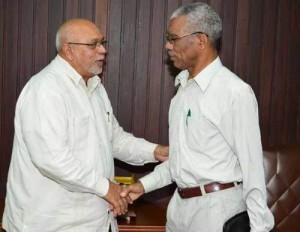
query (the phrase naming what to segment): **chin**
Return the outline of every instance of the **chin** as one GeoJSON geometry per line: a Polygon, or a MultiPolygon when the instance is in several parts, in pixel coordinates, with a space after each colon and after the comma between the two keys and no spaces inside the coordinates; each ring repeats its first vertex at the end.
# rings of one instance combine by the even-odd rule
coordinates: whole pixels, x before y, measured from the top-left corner
{"type": "Polygon", "coordinates": [[[186,67],[184,67],[184,66],[179,64],[175,62],[174,61],[173,66],[176,68],[182,70],[186,69],[186,67]]]}
{"type": "Polygon", "coordinates": [[[100,67],[94,68],[93,68],[89,71],[95,75],[97,75],[101,74],[103,69],[102,68],[102,67],[99,68],[100,67]]]}

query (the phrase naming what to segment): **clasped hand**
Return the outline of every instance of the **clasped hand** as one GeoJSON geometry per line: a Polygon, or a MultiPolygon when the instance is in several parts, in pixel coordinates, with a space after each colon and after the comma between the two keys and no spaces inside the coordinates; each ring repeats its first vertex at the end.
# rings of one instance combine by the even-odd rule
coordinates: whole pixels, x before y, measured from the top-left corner
{"type": "MultiPolygon", "coordinates": [[[[110,209],[114,214],[116,216],[124,214],[128,211],[128,204],[132,204],[134,200],[135,200],[145,193],[145,191],[143,185],[139,181],[126,187],[123,187],[117,184],[110,181],[109,182],[109,188],[108,192],[104,198],[110,203],[110,209]]],[[[167,146],[163,146],[159,145],[155,148],[154,152],[154,156],[156,160],[163,162],[167,160],[168,159],[169,151],[169,147],[167,146]]]]}
{"type": "Polygon", "coordinates": [[[123,187],[110,181],[109,182],[109,188],[108,192],[105,197],[105,200],[109,202],[110,204],[110,208],[109,208],[114,214],[116,216],[124,214],[128,211],[128,204],[132,204],[134,200],[135,200],[144,194],[144,189],[143,185],[139,182],[137,182],[133,184],[126,187],[123,187]]]}

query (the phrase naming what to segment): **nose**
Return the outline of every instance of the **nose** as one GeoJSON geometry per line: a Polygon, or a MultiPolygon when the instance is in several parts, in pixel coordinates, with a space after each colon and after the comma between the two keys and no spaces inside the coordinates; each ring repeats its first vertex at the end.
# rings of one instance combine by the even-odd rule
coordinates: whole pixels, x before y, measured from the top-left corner
{"type": "Polygon", "coordinates": [[[173,46],[168,40],[167,40],[165,44],[165,48],[168,50],[172,50],[173,46]]]}
{"type": "Polygon", "coordinates": [[[107,52],[107,50],[103,44],[98,44],[100,45],[95,48],[97,49],[99,53],[104,54],[108,53],[107,52]]]}

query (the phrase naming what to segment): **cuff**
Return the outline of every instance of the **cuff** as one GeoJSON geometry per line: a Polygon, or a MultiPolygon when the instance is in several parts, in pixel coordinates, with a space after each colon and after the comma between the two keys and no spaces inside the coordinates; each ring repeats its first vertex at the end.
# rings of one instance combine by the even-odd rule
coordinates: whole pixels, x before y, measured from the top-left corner
{"type": "Polygon", "coordinates": [[[146,194],[147,193],[153,191],[157,189],[157,179],[160,177],[156,177],[155,172],[153,172],[145,176],[138,180],[142,183],[142,184],[144,188],[146,194]]]}
{"type": "Polygon", "coordinates": [[[145,162],[146,163],[153,162],[157,162],[157,160],[155,160],[154,153],[155,148],[159,145],[157,144],[152,143],[148,142],[145,142],[141,147],[140,149],[142,158],[145,162]]]}
{"type": "Polygon", "coordinates": [[[109,182],[106,178],[100,177],[98,181],[95,186],[95,192],[98,196],[103,197],[105,197],[109,189],[109,182]]]}

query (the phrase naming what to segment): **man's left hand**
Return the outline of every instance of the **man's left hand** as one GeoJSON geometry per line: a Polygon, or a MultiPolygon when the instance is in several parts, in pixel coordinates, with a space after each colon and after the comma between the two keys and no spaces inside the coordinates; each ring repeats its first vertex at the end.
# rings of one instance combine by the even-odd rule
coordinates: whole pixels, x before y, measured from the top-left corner
{"type": "Polygon", "coordinates": [[[169,147],[167,146],[158,145],[155,149],[154,152],[154,156],[156,160],[163,162],[167,160],[168,160],[169,152],[169,147]]]}

